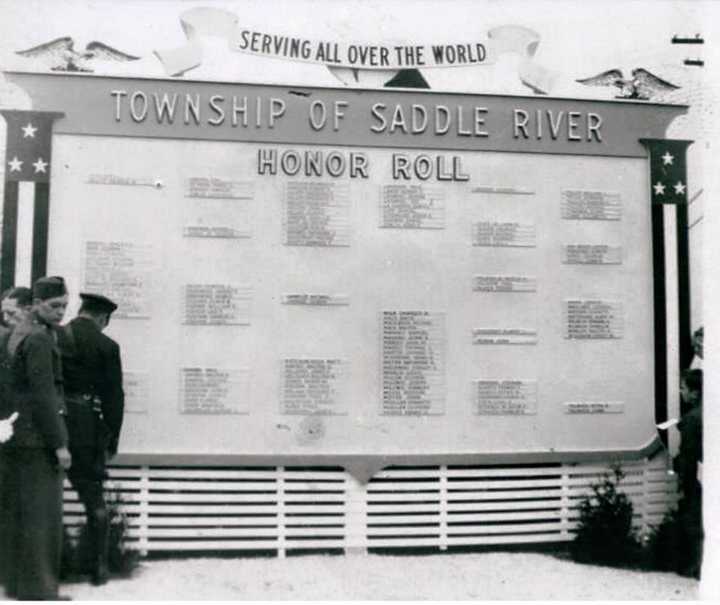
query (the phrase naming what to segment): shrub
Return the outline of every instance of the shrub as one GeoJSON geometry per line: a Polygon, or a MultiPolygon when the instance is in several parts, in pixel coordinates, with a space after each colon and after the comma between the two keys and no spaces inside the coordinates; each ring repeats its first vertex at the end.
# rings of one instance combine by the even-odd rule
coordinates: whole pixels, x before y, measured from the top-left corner
{"type": "Polygon", "coordinates": [[[682,563],[680,545],[682,530],[681,520],[677,511],[670,511],[664,517],[660,525],[652,528],[649,534],[646,546],[646,565],[648,569],[660,571],[674,571],[680,569],[682,563]]]}
{"type": "Polygon", "coordinates": [[[598,482],[591,484],[591,492],[582,498],[579,505],[580,516],[576,536],[571,545],[571,555],[577,562],[596,563],[617,566],[634,566],[641,560],[642,548],[632,526],[633,514],[632,502],[626,495],[618,491],[618,486],[624,475],[619,465],[612,468],[612,475],[605,472],[598,482]]]}
{"type": "MultiPolygon", "coordinates": [[[[129,526],[127,518],[122,509],[122,498],[116,491],[106,498],[106,505],[109,521],[108,566],[110,572],[125,577],[130,576],[139,563],[139,553],[128,548],[127,531],[129,526]]],[[[61,578],[69,578],[86,573],[91,569],[88,528],[86,524],[71,534],[65,528],[63,543],[63,552],[61,568],[61,578]]]]}
{"type": "Polygon", "coordinates": [[[115,492],[112,498],[107,501],[109,520],[109,559],[108,563],[110,571],[125,576],[130,576],[139,563],[139,552],[128,548],[127,541],[127,531],[129,527],[127,517],[121,507],[122,503],[122,499],[119,493],[115,492]]]}

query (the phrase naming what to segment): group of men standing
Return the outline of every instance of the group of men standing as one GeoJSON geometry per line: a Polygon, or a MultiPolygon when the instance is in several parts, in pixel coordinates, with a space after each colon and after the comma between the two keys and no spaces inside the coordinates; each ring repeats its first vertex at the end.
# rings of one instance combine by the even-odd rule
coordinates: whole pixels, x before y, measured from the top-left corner
{"type": "Polygon", "coordinates": [[[124,399],[119,345],[102,333],[117,306],[104,295],[81,293],[81,306],[76,318],[61,327],[68,303],[68,292],[63,278],[54,276],[38,279],[31,289],[16,287],[3,297],[2,310],[7,327],[0,328],[0,579],[8,596],[24,600],[62,600],[58,592],[63,530],[63,479],[66,472],[86,511],[91,563],[89,570],[93,583],[102,584],[108,580],[108,550],[109,520],[103,494],[106,461],[116,454],[123,417],[124,399]]]}

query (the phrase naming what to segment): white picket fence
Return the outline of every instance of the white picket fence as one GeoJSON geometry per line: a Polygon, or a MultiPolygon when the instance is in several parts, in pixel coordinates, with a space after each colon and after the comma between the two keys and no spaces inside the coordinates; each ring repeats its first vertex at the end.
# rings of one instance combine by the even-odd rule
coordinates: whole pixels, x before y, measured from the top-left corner
{"type": "MultiPolygon", "coordinates": [[[[579,500],[610,466],[601,464],[540,464],[534,465],[391,467],[379,473],[365,486],[339,468],[251,467],[177,467],[139,466],[111,468],[106,488],[108,500],[119,500],[128,522],[128,544],[143,553],[154,551],[274,551],[279,557],[296,550],[429,547],[443,549],[462,546],[571,541],[577,521],[579,500]]],[[[625,477],[619,486],[633,501],[636,527],[644,531],[657,524],[677,499],[676,479],[668,470],[666,455],[655,458],[622,463],[625,477]]],[[[66,485],[66,522],[72,533],[83,521],[77,495],[66,485]]]]}

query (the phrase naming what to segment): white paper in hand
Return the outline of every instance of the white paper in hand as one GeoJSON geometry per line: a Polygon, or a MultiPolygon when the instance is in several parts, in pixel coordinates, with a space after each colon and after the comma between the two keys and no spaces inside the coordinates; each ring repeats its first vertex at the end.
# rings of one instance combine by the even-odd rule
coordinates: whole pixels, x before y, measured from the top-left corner
{"type": "Polygon", "coordinates": [[[679,420],[676,418],[672,418],[656,425],[658,429],[664,430],[669,428],[678,424],[679,420]]]}
{"type": "Polygon", "coordinates": [[[12,437],[13,433],[13,424],[18,417],[18,413],[14,412],[11,416],[6,419],[0,420],[0,443],[5,443],[12,437]]]}

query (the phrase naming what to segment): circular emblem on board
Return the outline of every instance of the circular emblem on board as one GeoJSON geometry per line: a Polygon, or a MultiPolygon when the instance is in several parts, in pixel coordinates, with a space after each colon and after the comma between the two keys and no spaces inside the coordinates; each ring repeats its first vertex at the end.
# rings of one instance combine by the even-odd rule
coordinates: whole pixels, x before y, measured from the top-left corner
{"type": "Polygon", "coordinates": [[[324,437],[325,433],[325,427],[324,422],[321,416],[307,416],[300,423],[297,430],[296,437],[298,444],[303,445],[308,445],[324,437]]]}

